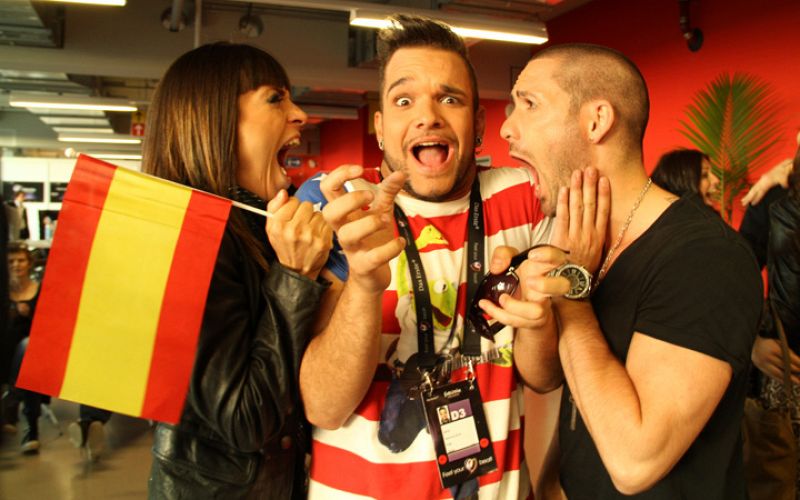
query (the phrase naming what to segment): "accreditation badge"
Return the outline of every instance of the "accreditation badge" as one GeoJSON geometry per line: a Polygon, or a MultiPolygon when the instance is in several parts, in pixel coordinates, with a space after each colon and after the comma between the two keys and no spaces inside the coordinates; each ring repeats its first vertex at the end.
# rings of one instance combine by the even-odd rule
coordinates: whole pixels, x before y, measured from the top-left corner
{"type": "Polygon", "coordinates": [[[423,393],[423,397],[428,429],[433,440],[437,456],[437,461],[442,487],[447,488],[496,470],[497,466],[478,388],[477,380],[473,379],[436,387],[423,393]]]}

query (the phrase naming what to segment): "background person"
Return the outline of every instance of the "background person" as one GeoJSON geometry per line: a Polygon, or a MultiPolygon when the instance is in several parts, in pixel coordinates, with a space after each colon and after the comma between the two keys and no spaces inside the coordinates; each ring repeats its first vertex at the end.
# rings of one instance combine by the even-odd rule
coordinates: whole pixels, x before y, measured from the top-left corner
{"type": "Polygon", "coordinates": [[[310,336],[319,301],[327,286],[316,279],[329,253],[332,235],[321,214],[314,212],[311,205],[289,197],[286,190],[291,184],[280,162],[284,149],[297,144],[307,115],[291,101],[289,79],[280,64],[266,52],[250,46],[219,43],[199,47],[178,58],[161,79],[150,107],[143,156],[144,172],[269,210],[275,215],[265,221],[264,217],[233,208],[223,236],[208,293],[189,390],[181,420],[177,425],[158,424],[155,432],[149,498],[251,498],[274,499],[304,498],[307,433],[297,382],[301,355],[310,336]]]}
{"type": "MultiPolygon", "coordinates": [[[[800,147],[793,160],[793,171],[789,177],[788,190],[784,195],[772,203],[769,209],[769,220],[768,243],[766,251],[766,263],[769,287],[768,297],[784,327],[790,351],[792,390],[796,403],[800,398],[800,356],[800,261],[800,147]]],[[[752,359],[755,366],[766,376],[761,379],[759,398],[766,408],[790,407],[795,436],[800,444],[800,408],[792,402],[786,401],[783,378],[784,367],[777,332],[771,312],[765,312],[766,318],[753,348],[752,359]]],[[[800,488],[800,475],[797,483],[800,488]]]]}
{"type": "Polygon", "coordinates": [[[23,355],[25,351],[40,290],[39,283],[31,278],[33,259],[31,252],[24,243],[11,243],[7,254],[9,278],[9,305],[8,326],[5,332],[4,349],[9,349],[11,354],[8,379],[10,388],[3,400],[4,420],[6,424],[15,424],[18,404],[22,402],[22,410],[27,426],[23,433],[21,444],[21,451],[26,454],[37,453],[40,446],[38,428],[38,420],[41,414],[41,406],[44,396],[38,393],[14,387],[23,355]]]}
{"type": "Polygon", "coordinates": [[[706,205],[714,207],[714,201],[719,195],[719,178],[712,173],[709,157],[700,151],[693,149],[676,149],[662,155],[651,175],[653,182],[664,189],[681,197],[691,194],[699,194],[706,205]]]}

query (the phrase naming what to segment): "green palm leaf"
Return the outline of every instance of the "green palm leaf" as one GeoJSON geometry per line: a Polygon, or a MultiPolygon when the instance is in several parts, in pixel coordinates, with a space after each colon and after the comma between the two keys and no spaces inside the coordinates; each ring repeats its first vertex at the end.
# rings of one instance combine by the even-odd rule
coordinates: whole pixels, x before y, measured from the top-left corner
{"type": "Polygon", "coordinates": [[[685,111],[685,119],[680,120],[681,127],[679,131],[697,148],[709,156],[713,172],[720,180],[720,213],[730,222],[732,214],[733,200],[748,186],[747,177],[753,170],[757,169],[767,153],[778,141],[781,125],[776,118],[779,106],[774,90],[766,83],[750,75],[739,73],[723,73],[710,82],[707,87],[698,91],[685,111]]]}

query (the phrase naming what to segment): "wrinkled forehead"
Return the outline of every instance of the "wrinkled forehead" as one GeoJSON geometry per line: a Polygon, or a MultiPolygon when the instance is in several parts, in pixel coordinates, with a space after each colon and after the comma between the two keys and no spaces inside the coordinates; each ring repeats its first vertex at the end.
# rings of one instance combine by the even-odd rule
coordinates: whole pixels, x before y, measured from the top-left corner
{"type": "Polygon", "coordinates": [[[390,58],[386,66],[384,77],[384,87],[382,91],[384,97],[391,89],[404,84],[432,84],[438,86],[447,86],[461,89],[471,94],[469,73],[466,64],[458,54],[452,51],[430,47],[406,47],[397,50],[390,58]]]}
{"type": "Polygon", "coordinates": [[[540,87],[556,84],[554,76],[559,64],[557,60],[551,57],[530,60],[518,76],[513,89],[534,90],[540,87]]]}

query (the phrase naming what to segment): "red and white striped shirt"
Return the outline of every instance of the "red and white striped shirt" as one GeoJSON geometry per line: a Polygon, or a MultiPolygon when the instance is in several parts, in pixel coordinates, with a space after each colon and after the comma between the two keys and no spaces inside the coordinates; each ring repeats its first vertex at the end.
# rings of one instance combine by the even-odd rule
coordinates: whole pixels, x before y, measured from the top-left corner
{"type": "MultiPolygon", "coordinates": [[[[381,338],[381,355],[371,387],[353,415],[337,430],[314,429],[309,498],[326,500],[368,498],[385,500],[451,498],[450,491],[441,487],[433,442],[427,430],[420,431],[411,445],[402,452],[394,453],[378,441],[378,428],[392,371],[417,350],[416,312],[413,303],[412,286],[405,254],[391,261],[392,281],[383,296],[383,324],[381,338]]],[[[469,196],[446,202],[427,202],[400,194],[397,201],[407,217],[423,262],[434,311],[435,350],[458,353],[466,304],[466,251],[469,196]],[[452,321],[456,321],[455,338],[449,341],[452,321]]],[[[531,491],[523,454],[522,390],[512,365],[513,329],[506,327],[496,335],[494,343],[481,338],[483,353],[499,349],[499,356],[475,368],[498,469],[479,478],[480,500],[526,498],[531,491]]],[[[479,171],[485,226],[485,265],[496,247],[506,245],[521,250],[549,240],[550,219],[544,218],[534,191],[530,174],[524,168],[498,168],[479,171]]],[[[464,379],[465,369],[452,372],[452,381],[464,379]]]]}

